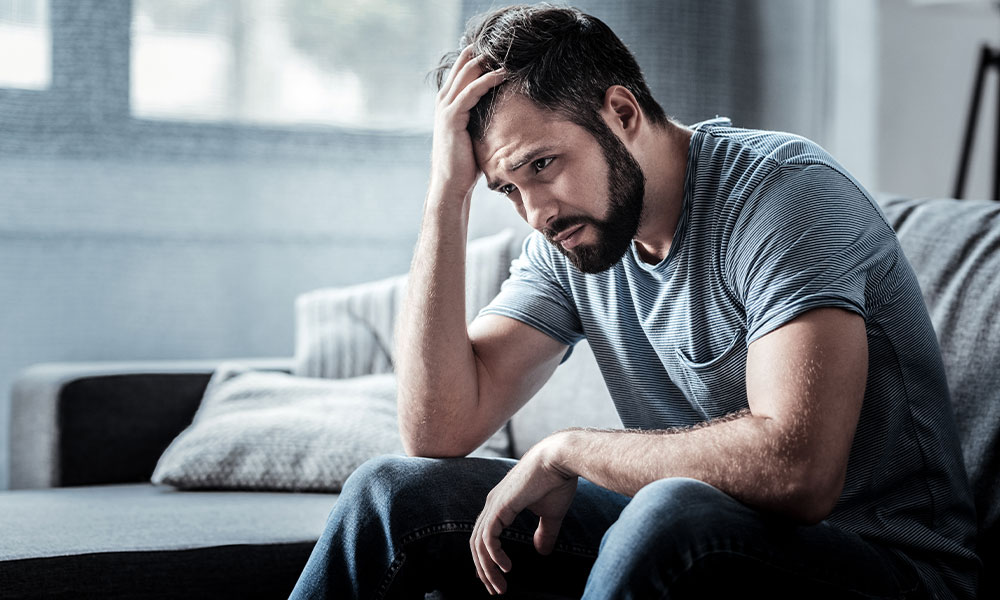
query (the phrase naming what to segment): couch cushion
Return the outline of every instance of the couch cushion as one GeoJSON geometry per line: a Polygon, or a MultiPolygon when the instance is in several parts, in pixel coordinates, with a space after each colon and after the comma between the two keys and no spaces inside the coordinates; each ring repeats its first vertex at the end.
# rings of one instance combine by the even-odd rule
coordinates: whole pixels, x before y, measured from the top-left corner
{"type": "MultiPolygon", "coordinates": [[[[884,212],[896,231],[904,251],[917,276],[940,343],[966,465],[974,493],[980,528],[979,550],[986,563],[994,563],[1000,556],[1000,470],[1000,449],[997,444],[1000,427],[1000,203],[987,201],[919,200],[886,197],[879,200],[884,212]]],[[[985,577],[990,578],[994,570],[986,569],[985,577]]]]}
{"type": "Polygon", "coordinates": [[[558,368],[546,384],[511,420],[511,433],[514,456],[520,457],[533,445],[552,432],[569,427],[621,428],[622,426],[592,351],[586,341],[580,341],[574,347],[572,353],[558,368]]]}
{"type": "Polygon", "coordinates": [[[170,488],[145,484],[119,485],[0,492],[0,514],[4,515],[3,533],[0,537],[0,589],[4,598],[143,598],[188,597],[238,598],[287,597],[324,525],[337,496],[332,494],[299,494],[252,492],[180,492],[170,488]]]}
{"type": "Polygon", "coordinates": [[[338,491],[345,480],[364,461],[377,455],[403,452],[396,419],[396,388],[394,375],[386,374],[335,380],[295,377],[287,374],[254,371],[235,363],[220,367],[213,376],[192,424],[174,440],[161,457],[152,477],[153,483],[164,483],[184,489],[245,489],[249,490],[338,491]]]}

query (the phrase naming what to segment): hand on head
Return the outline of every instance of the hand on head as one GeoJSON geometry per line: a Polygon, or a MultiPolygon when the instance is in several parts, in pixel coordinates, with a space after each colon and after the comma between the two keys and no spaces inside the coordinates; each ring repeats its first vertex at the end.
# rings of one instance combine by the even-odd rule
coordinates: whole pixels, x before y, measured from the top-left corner
{"type": "Polygon", "coordinates": [[[473,46],[468,46],[461,52],[442,85],[437,96],[433,139],[431,189],[449,197],[460,196],[463,200],[470,194],[479,174],[479,170],[474,157],[471,137],[467,130],[470,118],[470,112],[488,91],[503,81],[504,69],[485,71],[482,66],[483,57],[474,55],[473,46]]]}

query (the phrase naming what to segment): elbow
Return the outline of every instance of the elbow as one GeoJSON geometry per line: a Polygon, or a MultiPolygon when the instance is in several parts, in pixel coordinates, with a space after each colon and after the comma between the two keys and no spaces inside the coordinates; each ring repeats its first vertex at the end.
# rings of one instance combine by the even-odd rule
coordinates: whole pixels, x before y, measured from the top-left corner
{"type": "Polygon", "coordinates": [[[403,450],[408,456],[430,458],[459,458],[468,455],[471,450],[466,451],[464,447],[458,444],[448,443],[444,440],[431,440],[421,436],[412,436],[402,435],[402,442],[403,450]]]}
{"type": "Polygon", "coordinates": [[[474,451],[489,437],[488,433],[480,439],[480,433],[484,427],[476,426],[476,416],[448,409],[461,404],[456,400],[437,395],[432,402],[427,392],[412,392],[401,384],[397,396],[398,428],[404,452],[409,456],[431,458],[454,458],[463,457],[474,451]]]}
{"type": "Polygon", "coordinates": [[[479,447],[461,438],[453,427],[435,428],[425,421],[404,419],[400,414],[399,431],[404,452],[409,456],[431,458],[453,458],[464,457],[479,447]]]}
{"type": "Polygon", "coordinates": [[[783,496],[785,500],[782,504],[781,511],[797,522],[806,525],[818,524],[830,515],[837,503],[842,492],[845,478],[844,471],[832,473],[825,469],[804,467],[799,474],[788,477],[788,488],[783,496]]]}

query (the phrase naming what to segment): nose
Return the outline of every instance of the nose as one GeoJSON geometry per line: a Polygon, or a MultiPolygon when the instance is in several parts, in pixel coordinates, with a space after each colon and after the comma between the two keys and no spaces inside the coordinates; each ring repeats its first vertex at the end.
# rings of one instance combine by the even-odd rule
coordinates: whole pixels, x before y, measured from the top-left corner
{"type": "Polygon", "coordinates": [[[529,193],[523,190],[521,199],[525,214],[525,219],[531,227],[538,231],[548,227],[549,223],[556,218],[558,211],[558,202],[543,191],[541,192],[529,193]]]}

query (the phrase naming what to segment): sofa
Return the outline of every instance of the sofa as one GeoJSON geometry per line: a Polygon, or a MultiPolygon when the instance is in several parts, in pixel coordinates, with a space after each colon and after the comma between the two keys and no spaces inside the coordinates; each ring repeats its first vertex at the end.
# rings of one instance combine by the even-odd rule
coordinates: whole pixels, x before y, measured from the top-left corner
{"type": "MultiPolygon", "coordinates": [[[[220,374],[234,361],[149,362],[40,364],[27,369],[13,385],[11,416],[11,490],[0,493],[0,598],[284,598],[291,589],[338,496],[335,491],[271,482],[270,488],[246,490],[226,479],[210,478],[194,486],[164,484],[164,460],[189,431],[198,426],[212,389],[225,384],[220,374]]],[[[878,199],[919,279],[941,346],[966,463],[973,487],[979,522],[979,551],[984,564],[979,597],[999,597],[1000,535],[997,525],[1000,502],[996,443],[1000,410],[1000,203],[891,197],[878,199]]],[[[405,281],[404,277],[345,288],[317,290],[296,301],[296,348],[294,358],[238,360],[239,372],[272,378],[344,380],[370,376],[392,377],[392,326],[405,281]]],[[[591,352],[582,341],[537,396],[480,450],[485,455],[519,456],[547,433],[571,425],[621,427],[591,352]]],[[[470,245],[467,315],[471,317],[495,293],[518,246],[517,236],[506,232],[487,243],[492,248],[478,266],[470,245]]]]}

